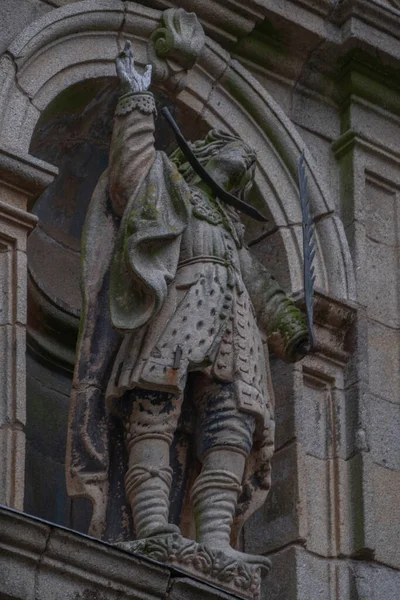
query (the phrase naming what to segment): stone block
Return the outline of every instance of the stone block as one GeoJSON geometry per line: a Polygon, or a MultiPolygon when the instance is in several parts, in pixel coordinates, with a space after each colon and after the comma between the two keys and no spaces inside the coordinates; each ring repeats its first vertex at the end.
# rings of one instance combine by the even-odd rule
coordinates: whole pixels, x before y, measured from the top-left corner
{"type": "Polygon", "coordinates": [[[0,31],[0,55],[4,52],[9,44],[23,29],[26,26],[43,15],[52,10],[51,6],[39,0],[19,0],[17,11],[15,4],[11,2],[1,2],[0,7],[0,21],[2,24],[0,31]]]}
{"type": "Polygon", "coordinates": [[[2,368],[2,376],[0,388],[0,425],[12,422],[12,413],[11,409],[12,401],[14,395],[13,384],[13,329],[12,325],[0,325],[0,355],[2,358],[1,370],[2,368]]]}
{"type": "Polygon", "coordinates": [[[332,524],[334,517],[332,513],[332,501],[330,485],[332,482],[331,461],[318,459],[317,457],[307,455],[305,458],[306,470],[306,499],[304,509],[307,513],[307,549],[318,554],[325,556],[330,556],[334,555],[335,547],[335,541],[332,529],[332,524]]]}
{"type": "Polygon", "coordinates": [[[296,409],[296,430],[298,438],[307,454],[322,459],[330,457],[336,454],[337,442],[335,437],[336,431],[334,420],[334,415],[335,395],[332,389],[330,381],[317,376],[305,373],[304,378],[302,398],[297,402],[296,409]]]}
{"type": "Polygon", "coordinates": [[[22,325],[16,324],[13,328],[13,367],[14,371],[13,374],[14,378],[13,385],[13,418],[16,423],[24,426],[26,423],[26,328],[22,325]]]}
{"type": "Polygon", "coordinates": [[[397,244],[397,224],[396,211],[396,189],[391,189],[380,182],[373,179],[367,178],[366,183],[366,214],[367,234],[370,239],[388,246],[393,247],[397,244]]]}
{"type": "Polygon", "coordinates": [[[373,471],[373,463],[369,452],[359,452],[347,461],[346,465],[347,469],[347,492],[345,498],[348,513],[347,522],[341,523],[341,533],[342,543],[346,550],[346,554],[353,556],[369,556],[373,555],[375,544],[375,536],[376,532],[374,512],[374,494],[372,473],[373,471]]]}
{"type": "Polygon", "coordinates": [[[399,326],[398,289],[398,252],[396,248],[371,239],[367,237],[366,244],[366,250],[368,258],[366,265],[367,290],[367,295],[366,299],[368,315],[372,318],[393,328],[399,326]]]}
{"type": "MultiPolygon", "coordinates": [[[[301,135],[310,151],[318,169],[322,174],[332,194],[332,198],[336,203],[336,209],[339,214],[339,207],[340,196],[339,192],[340,186],[340,174],[337,163],[332,155],[331,144],[331,140],[337,138],[338,134],[337,130],[338,124],[337,116],[331,108],[325,104],[320,106],[320,113],[326,118],[324,123],[321,119],[317,124],[317,128],[310,123],[311,129],[300,127],[301,135]],[[325,134],[321,138],[317,132],[321,125],[325,128],[325,134]]],[[[299,124],[297,113],[294,117],[294,123],[299,124]]],[[[312,114],[308,108],[310,116],[312,114]]],[[[300,125],[302,118],[300,115],[300,125]]]]}
{"type": "Polygon", "coordinates": [[[9,506],[22,510],[23,506],[25,471],[25,433],[21,428],[14,424],[0,425],[0,503],[9,506]]]}
{"type": "Polygon", "coordinates": [[[375,550],[375,558],[377,561],[394,568],[400,569],[400,505],[399,501],[400,479],[400,472],[384,468],[378,465],[374,465],[372,469],[372,485],[374,492],[374,515],[369,515],[375,530],[376,547],[375,550]]]}
{"type": "Polygon", "coordinates": [[[324,560],[314,555],[310,554],[303,549],[297,549],[296,555],[297,600],[304,600],[316,599],[321,600],[330,600],[333,598],[344,599],[350,598],[349,591],[346,579],[345,566],[338,564],[333,560],[324,560]]]}
{"type": "Polygon", "coordinates": [[[0,509],[0,597],[15,600],[35,600],[36,571],[38,558],[45,550],[50,530],[49,526],[33,521],[18,513],[0,509]]]}
{"type": "MultiPolygon", "coordinates": [[[[305,132],[313,132],[319,136],[313,136],[310,147],[321,146],[321,142],[325,142],[325,152],[329,146],[329,140],[337,139],[340,134],[340,123],[335,108],[327,103],[321,102],[319,97],[309,93],[303,88],[294,92],[293,97],[291,115],[293,120],[302,130],[301,134],[307,139],[305,132]]],[[[320,150],[315,152],[321,155],[315,159],[322,158],[320,150]]],[[[330,178],[328,172],[326,179],[330,178]]],[[[319,164],[320,168],[323,165],[319,164]]]]}
{"type": "Polygon", "coordinates": [[[120,597],[144,599],[149,600],[153,598],[164,598],[170,579],[169,567],[152,563],[143,558],[126,553],[111,546],[73,532],[70,532],[54,527],[47,545],[46,553],[41,562],[39,576],[39,597],[43,600],[53,600],[53,595],[57,589],[64,589],[60,598],[74,599],[79,598],[85,599],[85,589],[91,590],[92,595],[97,592],[101,599],[112,599],[120,597]]]}
{"type": "Polygon", "coordinates": [[[350,563],[351,584],[354,596],[357,600],[398,600],[400,589],[400,572],[376,563],[371,563],[360,561],[350,563]]]}
{"type": "Polygon", "coordinates": [[[371,320],[368,326],[368,345],[369,367],[369,378],[370,390],[373,394],[384,398],[389,401],[396,403],[400,403],[400,356],[399,347],[400,339],[398,331],[371,320]]]}
{"type": "Polygon", "coordinates": [[[271,376],[275,399],[275,419],[276,423],[275,436],[275,446],[276,451],[295,437],[295,408],[297,399],[301,392],[302,380],[302,374],[301,369],[298,365],[288,364],[273,356],[271,356],[270,362],[271,376]]]}
{"type": "Polygon", "coordinates": [[[282,550],[271,554],[270,557],[272,565],[270,573],[263,579],[261,596],[262,600],[298,600],[297,591],[298,583],[296,574],[297,550],[296,546],[288,546],[282,550]]]}
{"type": "Polygon", "coordinates": [[[229,594],[219,590],[218,589],[204,584],[187,577],[181,578],[173,578],[169,589],[168,600],[231,600],[232,596],[229,594]]]}
{"type": "Polygon", "coordinates": [[[25,326],[27,319],[27,281],[28,275],[27,256],[25,252],[17,250],[15,254],[14,268],[15,280],[16,278],[15,287],[16,301],[15,314],[16,322],[20,325],[25,326]]]}
{"type": "Polygon", "coordinates": [[[360,382],[351,386],[345,390],[345,396],[344,400],[345,404],[345,430],[344,434],[345,438],[342,442],[342,448],[344,448],[344,454],[343,458],[348,458],[359,452],[364,452],[369,451],[370,445],[369,435],[370,413],[370,407],[368,385],[366,382],[360,382]]]}
{"type": "Polygon", "coordinates": [[[386,468],[395,470],[400,472],[400,409],[398,405],[387,401],[377,396],[370,395],[369,400],[370,405],[369,408],[370,418],[368,430],[368,440],[371,452],[374,462],[386,468]]]}
{"type": "Polygon", "coordinates": [[[30,100],[26,93],[14,85],[2,107],[3,113],[1,142],[6,146],[26,152],[28,151],[29,145],[34,128],[40,116],[40,111],[30,100]]]}
{"type": "Polygon", "coordinates": [[[312,554],[300,546],[289,546],[278,552],[271,554],[272,568],[270,573],[263,583],[263,589],[262,598],[270,600],[330,600],[334,599],[347,600],[352,599],[350,584],[350,561],[341,561],[325,559],[312,554]]]}
{"type": "Polygon", "coordinates": [[[272,463],[272,486],[266,502],[249,520],[244,526],[244,547],[246,552],[257,554],[265,554],[292,542],[304,540],[306,535],[306,514],[305,507],[302,503],[305,497],[304,482],[304,457],[298,444],[293,443],[275,453],[272,463]]]}
{"type": "Polygon", "coordinates": [[[368,383],[368,370],[369,366],[368,357],[368,317],[366,307],[358,305],[357,313],[354,325],[347,340],[349,355],[348,361],[345,366],[345,387],[349,389],[360,382],[368,383]]]}
{"type": "Polygon", "coordinates": [[[115,600],[122,598],[141,600],[162,600],[166,597],[170,579],[170,570],[166,567],[158,565],[143,558],[136,557],[97,540],[44,523],[39,522],[24,514],[0,507],[0,597],[15,600],[115,600]]]}

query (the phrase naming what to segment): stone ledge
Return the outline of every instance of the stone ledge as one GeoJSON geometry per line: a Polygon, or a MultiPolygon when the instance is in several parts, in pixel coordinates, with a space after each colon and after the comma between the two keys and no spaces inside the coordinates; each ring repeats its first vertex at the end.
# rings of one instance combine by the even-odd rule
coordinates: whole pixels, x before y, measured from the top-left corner
{"type": "Polygon", "coordinates": [[[10,148],[0,147],[0,160],[1,180],[24,191],[30,196],[36,197],[46,189],[58,174],[58,168],[34,157],[30,155],[23,155],[20,150],[15,150],[10,148]]]}
{"type": "Polygon", "coordinates": [[[84,535],[2,506],[0,506],[0,597],[15,600],[26,600],[32,598],[36,600],[53,600],[58,597],[67,600],[117,600],[121,598],[140,600],[166,599],[171,600],[196,600],[200,597],[209,600],[229,600],[232,596],[213,587],[197,581],[154,561],[131,555],[108,544],[84,535]]]}

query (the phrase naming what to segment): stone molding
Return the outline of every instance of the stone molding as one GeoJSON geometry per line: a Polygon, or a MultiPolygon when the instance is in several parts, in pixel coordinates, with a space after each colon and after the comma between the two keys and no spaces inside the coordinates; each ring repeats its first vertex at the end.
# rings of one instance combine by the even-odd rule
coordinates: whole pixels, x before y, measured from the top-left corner
{"type": "Polygon", "coordinates": [[[183,597],[187,600],[196,600],[200,597],[209,600],[228,600],[231,596],[213,587],[197,582],[195,578],[187,579],[176,570],[148,559],[130,554],[105,543],[36,518],[0,506],[0,595],[18,600],[25,600],[34,596],[36,600],[48,600],[61,597],[65,600],[75,600],[79,598],[125,598],[135,600],[177,600],[183,597]]]}
{"type": "Polygon", "coordinates": [[[332,145],[332,149],[334,152],[337,159],[340,159],[355,148],[360,148],[368,154],[372,154],[389,162],[397,166],[400,166],[400,153],[390,149],[387,147],[368,137],[365,133],[357,132],[349,128],[345,133],[338,138],[332,145]]]}

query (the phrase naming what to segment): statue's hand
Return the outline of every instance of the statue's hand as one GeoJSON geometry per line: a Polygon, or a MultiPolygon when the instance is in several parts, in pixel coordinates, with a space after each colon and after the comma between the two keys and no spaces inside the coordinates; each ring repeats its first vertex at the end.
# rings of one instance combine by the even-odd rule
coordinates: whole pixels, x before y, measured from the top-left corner
{"type": "Polygon", "coordinates": [[[132,49],[131,41],[126,41],[124,49],[116,58],[116,67],[117,73],[123,87],[126,91],[139,92],[145,91],[149,88],[151,81],[152,65],[147,65],[144,73],[142,76],[136,71],[134,61],[134,55],[132,49]]]}

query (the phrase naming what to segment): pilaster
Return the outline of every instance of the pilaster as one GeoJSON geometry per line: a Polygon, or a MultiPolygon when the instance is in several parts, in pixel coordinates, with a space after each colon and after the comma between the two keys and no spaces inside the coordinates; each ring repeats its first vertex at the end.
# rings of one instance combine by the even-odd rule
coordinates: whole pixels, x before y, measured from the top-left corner
{"type": "MultiPolygon", "coordinates": [[[[346,553],[348,533],[346,529],[349,515],[347,495],[347,460],[350,455],[352,423],[346,403],[346,372],[352,350],[352,332],[356,318],[355,304],[342,301],[321,292],[316,292],[314,306],[314,318],[318,343],[317,353],[307,356],[300,364],[288,365],[272,360],[272,377],[276,400],[276,451],[273,461],[273,481],[270,495],[264,508],[255,515],[245,531],[245,551],[267,554],[273,556],[283,548],[299,544],[312,554],[327,558],[337,557],[346,553]]],[[[301,297],[296,301],[301,308],[303,301],[301,297]]]]}
{"type": "Polygon", "coordinates": [[[0,371],[2,375],[0,379],[0,503],[19,509],[23,509],[25,458],[25,429],[26,411],[25,386],[25,347],[27,300],[27,275],[26,240],[29,233],[36,225],[37,218],[27,210],[35,198],[50,184],[57,172],[55,168],[29,156],[14,153],[11,149],[0,148],[0,371]]]}

